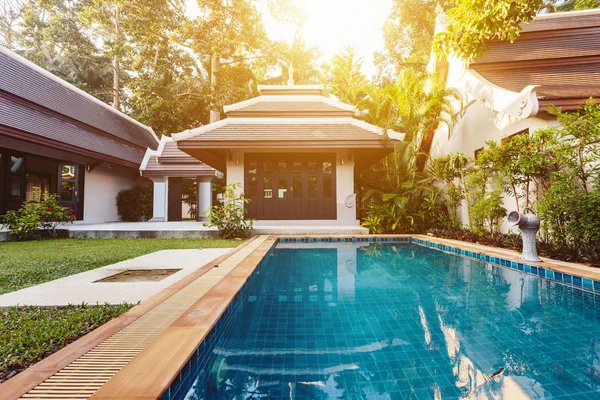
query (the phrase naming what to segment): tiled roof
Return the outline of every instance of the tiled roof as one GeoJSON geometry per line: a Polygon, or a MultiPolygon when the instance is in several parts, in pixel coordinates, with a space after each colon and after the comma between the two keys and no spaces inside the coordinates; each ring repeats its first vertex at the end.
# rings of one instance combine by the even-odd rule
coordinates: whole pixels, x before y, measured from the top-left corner
{"type": "Polygon", "coordinates": [[[168,137],[162,137],[158,149],[154,150],[148,149],[140,168],[143,176],[162,176],[185,177],[211,176],[215,176],[219,174],[215,169],[184,152],[178,149],[175,143],[168,137]]]}
{"type": "Polygon", "coordinates": [[[524,25],[522,33],[514,42],[493,40],[489,43],[484,55],[476,59],[469,67],[491,82],[506,89],[518,92],[528,85],[541,85],[537,90],[539,99],[584,99],[591,96],[600,96],[600,10],[590,10],[590,11],[559,13],[540,16],[528,25],[524,25]]]}
{"type": "Polygon", "coordinates": [[[352,116],[356,109],[355,107],[325,96],[320,93],[316,95],[312,86],[308,86],[304,91],[301,86],[281,87],[275,85],[276,90],[271,90],[271,86],[261,86],[261,95],[232,105],[225,106],[224,109],[228,117],[258,117],[267,115],[272,116],[290,117],[297,116],[311,117],[318,116],[352,116]],[[289,87],[289,93],[283,90],[289,87]]]}
{"type": "Polygon", "coordinates": [[[44,111],[30,107],[26,104],[13,101],[5,96],[0,96],[0,126],[6,126],[17,130],[34,134],[39,137],[78,147],[92,152],[126,161],[130,163],[140,164],[145,153],[140,149],[115,140],[108,136],[104,136],[83,127],[55,117],[44,111]]]}
{"type": "MultiPolygon", "coordinates": [[[[156,137],[150,128],[103,103],[99,100],[62,80],[27,60],[0,46],[0,90],[66,117],[104,132],[115,137],[118,142],[128,142],[135,146],[156,148],[158,144],[156,137]]],[[[77,145],[78,138],[73,138],[73,144],[77,145]]],[[[33,133],[45,134],[41,131],[33,133]]]]}
{"type": "Polygon", "coordinates": [[[286,112],[290,111],[295,112],[326,111],[348,111],[344,109],[328,103],[317,101],[263,101],[241,108],[235,111],[254,112],[286,112]]]}
{"type": "Polygon", "coordinates": [[[203,127],[206,131],[193,135],[193,131],[181,133],[188,137],[185,141],[200,142],[229,142],[276,141],[280,142],[287,141],[364,141],[383,140],[383,135],[365,127],[358,126],[349,121],[345,123],[331,123],[315,121],[311,123],[279,123],[275,122],[253,123],[237,123],[232,118],[231,123],[219,125],[210,130],[210,125],[203,127]]]}

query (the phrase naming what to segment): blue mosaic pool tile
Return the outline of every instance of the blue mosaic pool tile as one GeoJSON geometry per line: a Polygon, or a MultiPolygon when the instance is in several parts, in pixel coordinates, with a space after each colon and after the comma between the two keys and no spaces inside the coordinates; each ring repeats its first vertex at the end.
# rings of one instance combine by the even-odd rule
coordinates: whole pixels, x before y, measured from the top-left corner
{"type": "Polygon", "coordinates": [[[568,284],[572,284],[572,276],[569,274],[563,274],[563,282],[568,284]]]}
{"type": "Polygon", "coordinates": [[[538,275],[538,267],[534,266],[531,266],[531,273],[535,275],[538,275]]]}
{"type": "Polygon", "coordinates": [[[524,270],[526,273],[530,273],[531,271],[531,266],[527,264],[524,265],[524,270]]]}
{"type": "Polygon", "coordinates": [[[512,269],[517,269],[517,264],[519,264],[515,261],[511,261],[511,265],[510,265],[512,269]]]}
{"type": "Polygon", "coordinates": [[[577,276],[574,276],[572,277],[573,281],[573,286],[578,287],[582,287],[582,278],[577,276]]]}
{"type": "Polygon", "coordinates": [[[517,265],[517,269],[521,271],[525,270],[524,269],[524,264],[522,263],[518,263],[517,265]]]}
{"type": "Polygon", "coordinates": [[[541,267],[539,267],[538,270],[538,275],[545,278],[546,276],[546,269],[541,267]]]}
{"type": "Polygon", "coordinates": [[[555,271],[548,269],[546,271],[546,278],[549,279],[553,279],[551,280],[555,279],[555,271]]]}
{"type": "Polygon", "coordinates": [[[600,293],[600,281],[594,281],[593,287],[594,285],[594,291],[600,293]]]}
{"type": "Polygon", "coordinates": [[[556,271],[554,273],[554,279],[561,282],[563,281],[563,273],[556,271]]]}

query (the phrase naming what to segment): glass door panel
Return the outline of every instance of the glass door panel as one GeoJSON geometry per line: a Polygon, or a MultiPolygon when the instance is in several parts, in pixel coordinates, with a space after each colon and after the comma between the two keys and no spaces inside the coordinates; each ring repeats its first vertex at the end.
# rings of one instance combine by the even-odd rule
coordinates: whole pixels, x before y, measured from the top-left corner
{"type": "Polygon", "coordinates": [[[79,219],[78,206],[78,165],[67,163],[59,163],[59,174],[58,195],[60,203],[64,206],[70,207],[74,215],[77,215],[79,219]]]}

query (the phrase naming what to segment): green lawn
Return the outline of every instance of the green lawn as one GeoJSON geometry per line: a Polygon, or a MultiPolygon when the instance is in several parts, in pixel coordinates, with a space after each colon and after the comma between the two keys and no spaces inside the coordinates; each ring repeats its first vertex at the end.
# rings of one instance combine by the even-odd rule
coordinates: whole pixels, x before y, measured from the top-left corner
{"type": "Polygon", "coordinates": [[[124,304],[118,305],[88,306],[84,305],[46,308],[28,307],[12,307],[8,309],[0,310],[0,383],[51,354],[89,332],[128,310],[132,305],[124,304]]]}
{"type": "Polygon", "coordinates": [[[243,242],[239,240],[205,239],[56,239],[22,242],[8,242],[0,243],[0,294],[5,293],[66,276],[100,267],[156,251],[168,249],[183,249],[202,248],[235,247],[243,242]]]}

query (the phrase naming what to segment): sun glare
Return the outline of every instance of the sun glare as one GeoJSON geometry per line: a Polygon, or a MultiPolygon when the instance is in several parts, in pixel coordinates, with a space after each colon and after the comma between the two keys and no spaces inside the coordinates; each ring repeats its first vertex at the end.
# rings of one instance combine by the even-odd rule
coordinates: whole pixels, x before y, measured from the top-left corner
{"type": "MultiPolygon", "coordinates": [[[[373,61],[373,51],[383,50],[384,44],[382,32],[382,27],[390,12],[393,0],[298,0],[307,16],[307,20],[301,31],[302,36],[309,47],[316,47],[321,51],[321,62],[329,61],[347,45],[354,45],[363,59],[363,73],[371,77],[376,71],[373,61]]],[[[279,22],[271,16],[266,0],[257,0],[256,5],[262,16],[266,31],[271,39],[291,42],[296,32],[296,25],[279,22]]],[[[198,7],[195,0],[187,0],[187,13],[192,17],[198,16],[198,7]]]]}
{"type": "MultiPolygon", "coordinates": [[[[392,0],[300,0],[307,17],[306,23],[303,27],[301,34],[308,46],[315,46],[319,48],[322,54],[322,61],[328,61],[346,45],[353,44],[364,59],[363,72],[370,76],[376,72],[373,63],[373,52],[382,49],[384,44],[381,28],[391,9],[392,0]]],[[[268,11],[266,0],[262,0],[258,2],[269,36],[273,39],[291,41],[295,33],[295,26],[274,20],[268,11]]]]}

